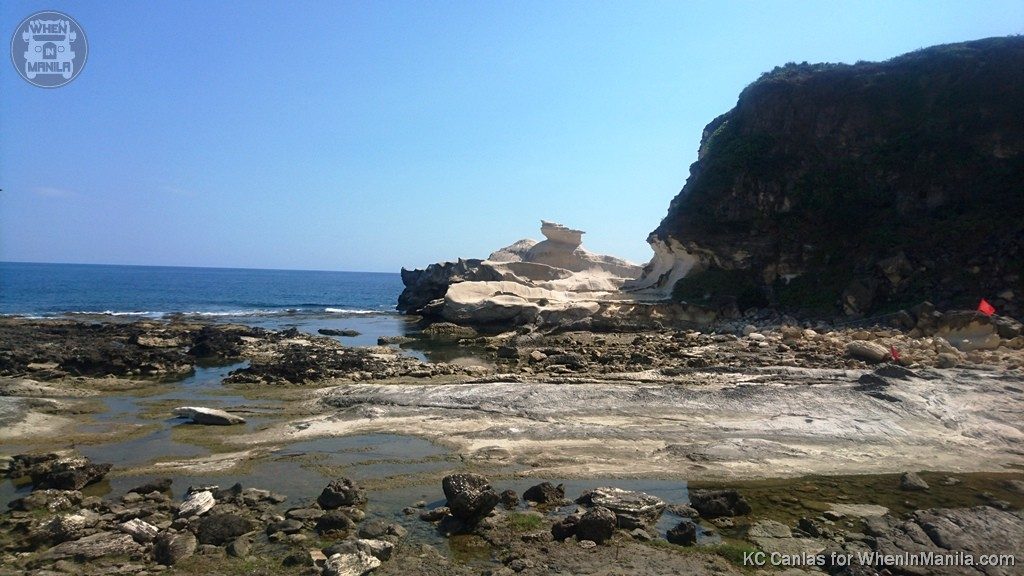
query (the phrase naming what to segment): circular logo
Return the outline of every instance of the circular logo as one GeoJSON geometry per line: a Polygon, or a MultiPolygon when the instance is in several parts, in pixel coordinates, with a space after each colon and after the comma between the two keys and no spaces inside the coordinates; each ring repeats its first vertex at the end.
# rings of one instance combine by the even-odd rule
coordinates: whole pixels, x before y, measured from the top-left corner
{"type": "Polygon", "coordinates": [[[85,65],[88,53],[88,45],[85,33],[77,21],[66,14],[54,11],[43,11],[33,14],[21,22],[15,31],[11,41],[11,56],[15,67],[23,78],[33,85],[44,88],[55,88],[67,84],[80,74],[85,65]]]}

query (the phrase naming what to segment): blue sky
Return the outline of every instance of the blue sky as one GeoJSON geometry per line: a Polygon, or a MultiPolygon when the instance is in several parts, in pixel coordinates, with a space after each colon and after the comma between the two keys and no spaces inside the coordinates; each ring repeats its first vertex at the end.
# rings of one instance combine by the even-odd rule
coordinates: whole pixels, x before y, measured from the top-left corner
{"type": "Polygon", "coordinates": [[[532,2],[225,2],[221,1],[81,2],[4,0],[0,7],[4,47],[19,21],[36,10],[61,9],[77,19],[89,37],[89,60],[81,75],[65,87],[45,91],[18,77],[7,53],[0,67],[0,260],[385,271],[463,256],[481,256],[523,237],[538,237],[541,218],[584,229],[586,247],[643,262],[651,255],[644,238],[655,228],[688,175],[704,124],[733,106],[741,89],[761,73],[785,62],[877,60],[936,44],[1024,32],[1024,2],[844,2],[532,2]]]}

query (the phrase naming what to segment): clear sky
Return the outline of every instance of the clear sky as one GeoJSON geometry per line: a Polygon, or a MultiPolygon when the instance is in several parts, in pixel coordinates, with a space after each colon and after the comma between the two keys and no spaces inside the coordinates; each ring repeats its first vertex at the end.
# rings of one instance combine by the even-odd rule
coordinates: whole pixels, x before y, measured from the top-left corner
{"type": "Polygon", "coordinates": [[[881,60],[930,45],[1024,32],[1024,2],[907,1],[645,2],[621,1],[300,2],[3,0],[0,9],[5,56],[0,68],[0,260],[385,271],[463,256],[481,257],[522,237],[538,237],[541,218],[586,230],[585,247],[642,262],[650,257],[645,237],[659,222],[689,173],[704,124],[734,106],[738,92],[761,73],[785,62],[881,60]],[[23,17],[44,8],[65,11],[78,20],[89,38],[89,60],[80,77],[60,89],[39,89],[20,79],[10,61],[9,37],[23,17]]]}

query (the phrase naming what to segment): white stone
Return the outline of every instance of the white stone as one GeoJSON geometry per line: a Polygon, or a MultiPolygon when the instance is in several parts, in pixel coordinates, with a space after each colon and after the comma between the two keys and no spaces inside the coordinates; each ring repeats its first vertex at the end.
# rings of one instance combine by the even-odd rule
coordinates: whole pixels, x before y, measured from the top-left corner
{"type": "Polygon", "coordinates": [[[178,515],[181,517],[189,517],[201,515],[208,511],[214,506],[216,502],[213,496],[212,492],[204,490],[189,494],[179,508],[178,515]]]}
{"type": "Polygon", "coordinates": [[[136,518],[127,521],[119,525],[119,529],[123,532],[131,536],[136,542],[143,543],[152,541],[160,530],[156,527],[140,519],[136,518]]]}
{"type": "Polygon", "coordinates": [[[185,406],[176,408],[171,411],[175,417],[189,418],[194,422],[198,424],[209,425],[229,425],[245,423],[245,419],[222,410],[210,408],[185,406]]]}
{"type": "Polygon", "coordinates": [[[363,576],[381,565],[381,560],[361,551],[355,553],[335,554],[326,560],[323,574],[326,576],[363,576]]]}

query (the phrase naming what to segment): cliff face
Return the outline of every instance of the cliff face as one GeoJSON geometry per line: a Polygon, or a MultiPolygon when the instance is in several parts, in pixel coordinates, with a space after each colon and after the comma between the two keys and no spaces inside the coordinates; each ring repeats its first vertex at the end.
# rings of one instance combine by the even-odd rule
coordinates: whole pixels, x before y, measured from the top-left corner
{"type": "Polygon", "coordinates": [[[775,307],[819,315],[880,313],[927,299],[941,306],[970,307],[984,296],[1004,313],[1020,313],[1024,272],[1024,37],[1007,37],[927,48],[882,63],[787,65],[765,74],[741,93],[735,108],[708,124],[686,185],[671,203],[667,216],[649,238],[656,255],[634,288],[660,290],[691,302],[775,307]]]}

